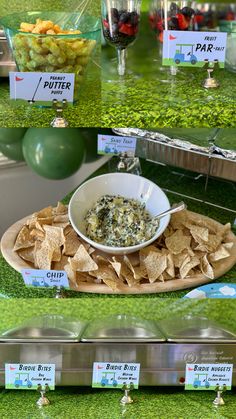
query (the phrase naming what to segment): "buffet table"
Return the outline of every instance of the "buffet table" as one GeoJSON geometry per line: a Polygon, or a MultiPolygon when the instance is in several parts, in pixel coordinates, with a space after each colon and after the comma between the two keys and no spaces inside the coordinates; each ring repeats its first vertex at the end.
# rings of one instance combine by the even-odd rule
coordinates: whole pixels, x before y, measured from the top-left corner
{"type": "MultiPolygon", "coordinates": [[[[185,391],[181,388],[167,387],[142,387],[132,392],[134,404],[123,407],[118,403],[123,393],[119,390],[92,389],[88,387],[58,387],[55,391],[49,392],[48,397],[52,404],[40,410],[35,404],[39,395],[34,391],[12,391],[0,389],[0,417],[23,418],[27,417],[34,418],[44,417],[51,418],[73,417],[88,418],[96,418],[101,419],[108,416],[117,419],[121,417],[146,419],[153,418],[165,418],[167,410],[169,419],[184,417],[188,419],[196,418],[221,419],[234,417],[236,405],[235,389],[224,394],[225,405],[217,409],[213,407],[212,402],[216,394],[211,391],[185,391]]],[[[138,306],[133,299],[120,300],[116,299],[110,300],[108,305],[106,297],[104,300],[87,299],[85,304],[81,305],[75,300],[54,301],[50,300],[34,300],[22,301],[20,305],[12,305],[10,301],[1,301],[0,306],[2,313],[7,313],[2,315],[2,328],[9,328],[35,315],[41,315],[45,313],[71,315],[82,320],[96,318],[98,312],[100,317],[123,312],[149,319],[163,319],[169,317],[170,313],[176,315],[192,314],[202,316],[207,316],[211,319],[218,321],[236,331],[235,323],[232,319],[235,304],[229,300],[227,304],[227,316],[223,315],[225,305],[219,300],[212,300],[184,302],[162,300],[158,302],[140,298],[138,306]]]]}
{"type": "MultiPolygon", "coordinates": [[[[179,169],[169,167],[165,167],[142,160],[141,163],[142,171],[142,175],[157,183],[161,188],[165,188],[166,192],[171,203],[178,202],[182,199],[180,196],[168,191],[173,191],[176,193],[182,193],[186,195],[194,195],[195,199],[203,200],[229,208],[231,212],[208,204],[190,199],[184,198],[189,210],[204,214],[224,224],[228,222],[233,226],[235,218],[235,206],[236,208],[235,197],[234,184],[230,182],[221,181],[214,179],[209,179],[208,190],[204,192],[205,178],[199,176],[195,179],[196,174],[179,169]],[[218,193],[221,189],[221,194],[218,193]]],[[[43,290],[25,287],[21,275],[8,265],[1,255],[0,262],[0,293],[2,297],[51,297],[55,295],[55,290],[43,290]]],[[[151,299],[155,299],[157,295],[165,298],[176,298],[183,297],[190,290],[186,289],[181,291],[172,291],[164,293],[154,294],[147,294],[146,298],[151,299]]],[[[235,283],[236,271],[236,267],[234,267],[220,278],[213,282],[222,282],[235,283]]],[[[91,294],[68,291],[68,297],[72,297],[85,298],[90,297],[95,299],[103,297],[99,294],[91,294]]],[[[109,161],[91,176],[95,176],[109,172],[109,161]]],[[[106,295],[105,298],[110,299],[115,298],[123,298],[123,295],[106,295]]],[[[67,205],[73,192],[71,192],[64,198],[63,202],[67,205]]],[[[128,298],[133,296],[126,295],[128,298]]]]}

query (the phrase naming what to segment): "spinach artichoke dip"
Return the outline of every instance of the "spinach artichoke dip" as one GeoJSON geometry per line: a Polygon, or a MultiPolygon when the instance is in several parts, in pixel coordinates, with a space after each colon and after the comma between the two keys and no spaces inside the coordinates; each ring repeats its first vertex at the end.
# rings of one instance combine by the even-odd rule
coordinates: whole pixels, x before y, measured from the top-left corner
{"type": "Polygon", "coordinates": [[[86,233],[89,238],[95,242],[114,247],[126,247],[136,245],[152,238],[156,231],[159,225],[159,220],[152,220],[152,218],[145,208],[145,203],[141,203],[134,199],[130,199],[119,196],[105,195],[100,198],[97,201],[87,213],[85,217],[86,229],[86,233]]]}

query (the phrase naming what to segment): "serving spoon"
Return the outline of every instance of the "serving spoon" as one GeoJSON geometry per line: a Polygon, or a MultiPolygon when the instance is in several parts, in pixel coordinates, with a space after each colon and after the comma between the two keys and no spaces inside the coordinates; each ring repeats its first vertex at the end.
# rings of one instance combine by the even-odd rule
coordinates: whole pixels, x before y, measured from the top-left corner
{"type": "Polygon", "coordinates": [[[159,219],[169,214],[173,214],[173,213],[181,211],[187,208],[186,204],[183,202],[178,203],[180,204],[175,204],[175,206],[157,215],[152,218],[152,221],[155,220],[159,219]]]}

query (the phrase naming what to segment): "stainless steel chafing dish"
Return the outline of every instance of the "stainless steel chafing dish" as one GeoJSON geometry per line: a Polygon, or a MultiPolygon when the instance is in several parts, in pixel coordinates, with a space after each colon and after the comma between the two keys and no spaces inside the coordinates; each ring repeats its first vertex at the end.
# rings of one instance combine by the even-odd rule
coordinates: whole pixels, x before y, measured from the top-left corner
{"type": "Polygon", "coordinates": [[[0,77],[8,77],[10,71],[16,71],[16,65],[14,60],[12,56],[12,54],[3,30],[0,27],[0,77]]]}
{"type": "Polygon", "coordinates": [[[90,322],[86,324],[62,317],[54,316],[39,318],[21,326],[4,332],[0,336],[0,384],[4,386],[4,363],[54,363],[56,367],[56,386],[87,386],[91,385],[93,362],[135,362],[141,364],[140,385],[147,386],[184,386],[185,368],[186,363],[233,363],[235,367],[233,373],[233,385],[236,385],[236,334],[220,325],[205,318],[191,317],[176,318],[157,322],[139,319],[131,316],[119,315],[90,322]]]}

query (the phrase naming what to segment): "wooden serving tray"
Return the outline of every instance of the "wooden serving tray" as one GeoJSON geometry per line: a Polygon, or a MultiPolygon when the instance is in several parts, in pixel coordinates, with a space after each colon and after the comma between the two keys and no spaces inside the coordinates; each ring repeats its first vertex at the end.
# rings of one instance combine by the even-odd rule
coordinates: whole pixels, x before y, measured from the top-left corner
{"type": "MultiPolygon", "coordinates": [[[[226,238],[226,242],[233,242],[234,244],[230,251],[230,256],[217,262],[214,269],[215,274],[215,278],[212,280],[201,274],[183,279],[175,279],[162,282],[156,282],[152,284],[146,283],[130,287],[125,284],[119,285],[119,289],[114,291],[105,284],[79,283],[77,287],[71,282],[71,289],[81,292],[105,294],[144,294],[166,292],[186,289],[187,288],[193,288],[210,282],[222,276],[234,266],[236,262],[236,236],[230,231],[226,238]]],[[[19,272],[23,269],[32,268],[34,267],[22,259],[18,255],[13,249],[17,235],[22,227],[31,216],[27,216],[13,224],[3,235],[1,241],[1,251],[3,256],[10,266],[19,272]]],[[[214,220],[202,215],[205,220],[211,220],[211,223],[215,223],[216,227],[222,225],[214,220]]]]}

